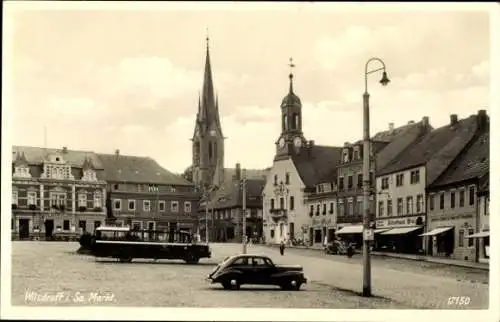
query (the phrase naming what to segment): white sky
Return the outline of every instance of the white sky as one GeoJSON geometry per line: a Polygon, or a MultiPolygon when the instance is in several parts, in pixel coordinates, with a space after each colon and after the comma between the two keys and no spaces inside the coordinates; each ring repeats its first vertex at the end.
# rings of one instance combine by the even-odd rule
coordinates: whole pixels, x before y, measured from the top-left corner
{"type": "MultiPolygon", "coordinates": [[[[374,5],[362,5],[363,11],[340,6],[302,3],[245,5],[245,10],[224,10],[222,6],[197,7],[191,3],[191,9],[159,10],[120,10],[120,3],[98,10],[82,3],[89,10],[40,10],[17,12],[13,15],[12,88],[11,118],[13,145],[44,146],[44,125],[48,129],[47,147],[88,150],[109,154],[120,148],[122,154],[150,156],[171,171],[182,172],[191,162],[191,139],[204,66],[206,29],[209,28],[214,85],[218,92],[223,131],[226,137],[225,165],[230,168],[237,162],[248,168],[263,168],[271,165],[280,128],[280,102],[288,90],[288,59],[292,56],[296,65],[294,89],[303,102],[303,127],[306,138],[325,145],[339,145],[362,137],[362,101],[364,64],[370,57],[377,56],[385,61],[391,82],[386,88],[378,84],[380,73],[369,76],[372,132],[386,129],[391,121],[397,126],[429,115],[432,126],[437,127],[448,123],[450,114],[466,117],[480,109],[489,109],[489,62],[490,50],[489,17],[487,11],[418,11],[407,6],[392,7],[390,11],[370,10],[374,5]]],[[[238,8],[244,4],[227,5],[238,8]]]]}

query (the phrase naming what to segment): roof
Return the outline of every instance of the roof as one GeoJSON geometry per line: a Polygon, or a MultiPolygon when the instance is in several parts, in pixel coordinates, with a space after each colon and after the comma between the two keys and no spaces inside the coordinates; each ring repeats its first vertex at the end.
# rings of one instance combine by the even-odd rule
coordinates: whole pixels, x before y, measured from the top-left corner
{"type": "Polygon", "coordinates": [[[416,166],[426,165],[426,186],[430,185],[443,172],[462,150],[473,137],[477,128],[477,116],[473,115],[465,119],[462,119],[453,125],[448,125],[435,129],[424,135],[416,142],[403,151],[400,156],[394,159],[390,162],[378,172],[378,176],[405,170],[416,166]]]}
{"type": "MultiPolygon", "coordinates": [[[[246,171],[246,175],[247,179],[263,179],[265,180],[270,169],[268,168],[266,169],[245,169],[246,171]]],[[[233,181],[233,178],[236,174],[236,168],[224,168],[224,178],[223,182],[225,183],[229,183],[233,181]]],[[[242,168],[241,171],[243,170],[242,168]]]]}
{"type": "Polygon", "coordinates": [[[140,183],[163,184],[185,186],[192,186],[192,184],[179,175],[177,175],[163,168],[154,160],[148,157],[131,156],[111,154],[97,154],[104,167],[104,180],[115,182],[129,182],[140,183]]]}
{"type": "Polygon", "coordinates": [[[442,173],[436,181],[431,185],[434,187],[447,185],[471,179],[479,179],[488,174],[489,172],[489,141],[490,135],[489,130],[480,134],[472,141],[470,146],[461,153],[446,171],[442,173]]]}
{"type": "Polygon", "coordinates": [[[97,169],[103,169],[103,166],[98,157],[97,154],[91,151],[66,150],[60,149],[35,147],[27,146],[13,146],[13,152],[12,159],[16,160],[18,154],[23,153],[27,161],[31,165],[37,165],[42,164],[48,155],[55,154],[61,154],[62,156],[72,167],[83,168],[84,163],[86,158],[89,158],[96,170],[97,169]]]}
{"type": "Polygon", "coordinates": [[[292,160],[296,168],[301,179],[308,188],[313,188],[315,184],[319,183],[329,175],[332,175],[337,166],[340,162],[341,157],[342,147],[335,147],[314,145],[308,148],[310,150],[300,154],[292,156],[292,160]]]}
{"type": "MultiPolygon", "coordinates": [[[[242,193],[239,181],[234,180],[230,183],[228,183],[218,189],[213,198],[210,207],[216,209],[231,208],[242,207],[242,193]]],[[[247,179],[246,188],[247,186],[246,195],[246,206],[249,208],[261,208],[262,206],[261,194],[265,184],[265,179],[247,179]]]]}

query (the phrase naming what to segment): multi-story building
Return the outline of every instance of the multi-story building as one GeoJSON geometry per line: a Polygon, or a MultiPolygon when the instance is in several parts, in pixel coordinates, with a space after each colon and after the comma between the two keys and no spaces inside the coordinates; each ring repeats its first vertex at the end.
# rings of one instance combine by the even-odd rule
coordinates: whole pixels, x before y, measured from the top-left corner
{"type": "Polygon", "coordinates": [[[375,236],[376,246],[384,250],[412,253],[423,252],[424,244],[421,234],[424,233],[427,216],[426,189],[433,184],[440,175],[451,165],[454,160],[476,135],[478,120],[484,116],[481,110],[479,114],[459,121],[456,115],[451,115],[449,124],[431,131],[405,150],[401,154],[387,165],[377,172],[376,177],[377,196],[376,223],[377,229],[388,229],[375,236]]]}
{"type": "MultiPolygon", "coordinates": [[[[242,171],[239,164],[237,164],[235,174],[232,180],[218,189],[214,197],[208,204],[208,210],[203,217],[204,207],[200,208],[200,233],[203,239],[207,228],[203,226],[208,224],[209,240],[219,242],[224,241],[241,241],[242,233],[243,200],[242,181],[242,171]]],[[[253,239],[260,240],[262,236],[262,190],[265,183],[265,177],[259,175],[259,171],[254,171],[250,170],[246,175],[246,201],[245,205],[246,213],[246,234],[248,239],[253,239]]]]}
{"type": "Polygon", "coordinates": [[[105,222],[106,212],[104,201],[106,197],[106,185],[103,179],[103,169],[102,164],[96,154],[92,152],[68,150],[65,146],[61,149],[46,149],[37,147],[13,146],[12,202],[12,237],[21,239],[35,237],[50,238],[57,232],[79,232],[92,230],[105,222]]]}
{"type": "Polygon", "coordinates": [[[485,175],[483,182],[479,187],[478,192],[478,203],[479,223],[480,231],[474,234],[467,237],[472,238],[476,238],[476,242],[478,246],[479,250],[479,254],[478,258],[479,262],[484,262],[488,263],[490,255],[490,243],[489,220],[489,175],[485,175]]]}
{"type": "Polygon", "coordinates": [[[302,107],[300,99],[293,91],[293,74],[289,74],[290,82],[289,92],[281,102],[281,133],[276,143],[276,153],[273,164],[267,176],[266,184],[263,191],[263,222],[264,234],[266,243],[279,243],[284,240],[301,239],[309,243],[313,240],[314,230],[311,224],[308,207],[304,202],[306,195],[314,191],[315,187],[325,176],[333,171],[339,162],[341,148],[315,145],[313,141],[306,141],[302,129],[302,107]]]}
{"type": "Polygon", "coordinates": [[[479,189],[487,179],[489,174],[489,121],[485,111],[480,111],[475,122],[477,129],[472,129],[471,133],[475,133],[474,137],[445,171],[427,188],[428,200],[427,231],[424,235],[427,239],[426,248],[428,254],[436,256],[449,256],[454,259],[478,261],[480,253],[479,239],[472,237],[481,231],[481,210],[483,210],[477,197],[479,189]]]}
{"type": "MultiPolygon", "coordinates": [[[[337,185],[338,189],[337,194],[337,222],[340,228],[337,232],[337,235],[350,240],[360,246],[362,245],[363,217],[363,176],[362,172],[363,162],[363,142],[359,141],[353,144],[345,143],[342,152],[341,164],[337,168],[337,185]]],[[[389,123],[389,130],[378,132],[371,138],[370,151],[370,157],[372,161],[370,165],[370,195],[369,199],[370,221],[373,221],[375,217],[375,203],[376,199],[375,192],[375,182],[373,178],[375,173],[386,165],[408,147],[425,134],[429,132],[431,128],[428,122],[428,118],[424,117],[422,121],[417,123],[411,121],[406,125],[395,128],[393,123],[389,123]]]]}
{"type": "Polygon", "coordinates": [[[110,221],[117,225],[127,225],[141,229],[164,230],[185,230],[194,231],[197,227],[197,210],[199,195],[195,190],[193,185],[180,176],[174,174],[160,166],[156,161],[148,157],[144,157],[121,155],[118,149],[114,154],[99,154],[98,156],[102,163],[104,171],[103,177],[106,181],[108,194],[106,201],[110,221]]]}

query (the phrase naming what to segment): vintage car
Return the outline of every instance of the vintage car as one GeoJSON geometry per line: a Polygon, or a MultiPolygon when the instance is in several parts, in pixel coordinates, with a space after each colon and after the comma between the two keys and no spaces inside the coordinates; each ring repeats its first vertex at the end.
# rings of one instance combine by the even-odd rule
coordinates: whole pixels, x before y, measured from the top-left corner
{"type": "Polygon", "coordinates": [[[211,273],[207,279],[213,283],[219,283],[226,289],[238,290],[241,285],[275,285],[279,286],[284,290],[299,290],[302,284],[308,283],[303,273],[303,268],[298,265],[275,265],[270,258],[264,255],[248,254],[241,254],[225,258],[211,273]]]}
{"type": "Polygon", "coordinates": [[[324,248],[325,253],[330,254],[343,255],[347,254],[347,244],[344,242],[337,240],[335,240],[331,242],[324,248]]]}
{"type": "Polygon", "coordinates": [[[129,227],[106,227],[102,226],[97,228],[94,235],[90,236],[86,235],[81,237],[80,241],[81,247],[89,249],[90,254],[96,257],[107,257],[116,258],[123,262],[130,262],[133,258],[148,259],[176,259],[183,260],[189,264],[196,264],[202,258],[211,258],[211,249],[207,243],[201,243],[194,240],[192,235],[186,232],[180,231],[173,232],[136,229],[132,229],[129,227]]]}

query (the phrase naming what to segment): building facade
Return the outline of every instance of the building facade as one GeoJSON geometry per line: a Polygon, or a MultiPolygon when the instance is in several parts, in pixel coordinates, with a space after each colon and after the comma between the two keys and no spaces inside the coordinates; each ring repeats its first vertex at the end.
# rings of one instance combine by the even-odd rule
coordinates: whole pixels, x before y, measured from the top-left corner
{"type": "Polygon", "coordinates": [[[103,178],[103,170],[101,162],[95,154],[90,152],[68,150],[65,146],[61,149],[46,149],[35,147],[13,146],[12,196],[12,222],[11,226],[13,239],[50,238],[57,234],[76,233],[92,230],[104,223],[106,216],[106,209],[104,201],[106,197],[106,184],[103,178]]]}
{"type": "Polygon", "coordinates": [[[428,188],[428,223],[427,228],[428,232],[424,235],[427,240],[426,245],[427,253],[434,256],[446,256],[456,259],[463,260],[478,261],[485,251],[479,241],[485,241],[481,238],[474,238],[475,234],[482,233],[484,229],[482,220],[486,216],[481,216],[481,212],[485,213],[486,200],[483,193],[480,200],[478,196],[480,187],[488,181],[489,169],[489,121],[487,115],[481,110],[477,117],[477,126],[474,137],[457,157],[447,170],[440,175],[428,188]]]}
{"type": "Polygon", "coordinates": [[[122,155],[118,150],[113,154],[99,154],[104,170],[104,177],[107,183],[108,191],[106,202],[108,209],[108,218],[110,223],[119,226],[128,226],[140,229],[163,230],[173,231],[180,230],[195,231],[197,227],[197,212],[199,193],[195,191],[194,186],[181,177],[170,172],[162,167],[152,158],[122,155]]]}
{"type": "MultiPolygon", "coordinates": [[[[426,246],[426,237],[430,228],[429,223],[432,219],[429,212],[433,202],[427,198],[428,189],[470,143],[476,134],[478,116],[474,115],[459,121],[456,115],[451,115],[449,124],[431,131],[423,136],[419,140],[377,173],[377,218],[376,225],[377,229],[388,229],[375,236],[376,247],[382,250],[409,253],[422,253],[428,250],[426,246]]],[[[449,248],[444,253],[449,253],[449,248]]]]}
{"type": "Polygon", "coordinates": [[[294,92],[293,85],[293,73],[288,76],[290,80],[289,91],[281,103],[281,132],[276,143],[276,152],[272,166],[268,173],[263,193],[263,228],[266,243],[276,244],[282,241],[290,242],[296,240],[301,240],[308,244],[313,243],[314,230],[308,206],[304,201],[307,195],[315,191],[315,187],[325,176],[333,171],[338,163],[340,156],[340,148],[315,145],[314,141],[307,141],[302,130],[302,107],[300,99],[294,92]]]}
{"type": "Polygon", "coordinates": [[[476,238],[476,242],[478,246],[478,261],[480,262],[489,263],[490,251],[490,238],[489,203],[490,196],[489,195],[489,179],[487,174],[485,179],[479,188],[478,193],[478,199],[479,227],[479,232],[473,235],[467,236],[470,238],[476,238]]]}

